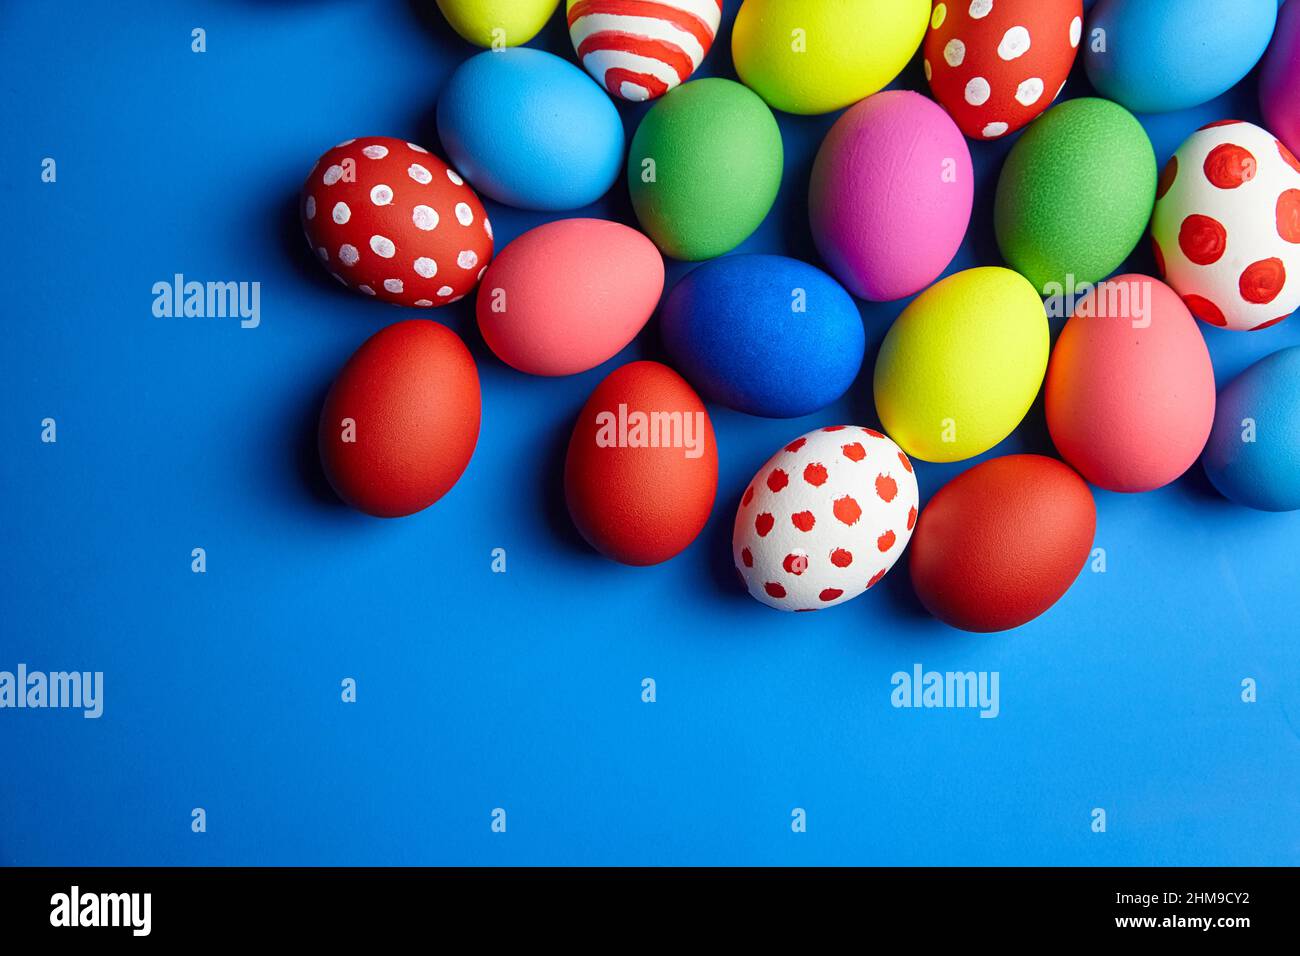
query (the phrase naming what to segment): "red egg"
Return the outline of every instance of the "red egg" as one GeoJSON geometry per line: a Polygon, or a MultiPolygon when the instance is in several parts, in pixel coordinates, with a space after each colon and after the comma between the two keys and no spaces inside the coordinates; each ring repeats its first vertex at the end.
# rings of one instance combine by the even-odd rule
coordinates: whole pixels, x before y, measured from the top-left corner
{"type": "Polygon", "coordinates": [[[400,305],[429,308],[457,301],[475,287],[493,254],[492,228],[479,197],[447,164],[420,146],[390,137],[371,136],[350,140],[326,152],[315,164],[303,187],[300,208],[304,232],[315,255],[340,283],[365,295],[400,305]]]}
{"type": "Polygon", "coordinates": [[[1013,629],[1043,614],[1066,593],[1089,556],[1095,532],[1096,512],[1092,495],[1082,478],[1061,461],[1037,455],[1015,455],[988,460],[954,478],[934,495],[921,514],[910,547],[910,573],[917,596],[932,615],[954,627],[977,633],[1013,629]]]}
{"type": "Polygon", "coordinates": [[[565,467],[566,500],[575,525],[592,546],[611,559],[629,565],[652,565],[668,560],[686,548],[705,526],[715,500],[718,472],[716,443],[711,422],[700,398],[679,374],[659,362],[639,361],[616,368],[596,387],[580,414],[569,444],[565,467]]]}
{"type": "Polygon", "coordinates": [[[924,42],[924,69],[933,94],[967,136],[979,140],[997,139],[1023,127],[1049,107],[1064,86],[1075,58],[1082,35],[1083,0],[950,0],[936,4],[924,42]]]}
{"type": "Polygon", "coordinates": [[[481,412],[478,372],[468,350],[456,334],[440,324],[423,320],[409,320],[390,325],[369,338],[347,361],[328,394],[321,413],[318,438],[322,466],[332,486],[344,501],[361,511],[379,517],[399,517],[417,512],[436,502],[456,483],[468,465],[477,441],[481,412]]]}

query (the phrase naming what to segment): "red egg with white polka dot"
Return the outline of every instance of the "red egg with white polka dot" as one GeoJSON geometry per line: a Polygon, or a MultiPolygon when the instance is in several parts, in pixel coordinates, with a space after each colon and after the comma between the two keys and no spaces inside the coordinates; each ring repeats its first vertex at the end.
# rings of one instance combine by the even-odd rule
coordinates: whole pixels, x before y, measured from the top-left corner
{"type": "Polygon", "coordinates": [[[872,429],[856,426],[832,426],[807,433],[784,446],[761,468],[741,497],[733,532],[733,556],[738,570],[751,595],[764,604],[785,611],[817,610],[852,600],[879,582],[904,552],[919,515],[919,493],[911,462],[894,441],[872,429]]]}
{"type": "Polygon", "coordinates": [[[429,308],[455,302],[474,289],[493,255],[492,229],[481,200],[456,172],[422,147],[400,139],[374,136],[348,140],[325,153],[316,163],[303,186],[300,209],[304,231],[313,252],[339,283],[367,296],[400,305],[429,308]]]}
{"type": "Polygon", "coordinates": [[[1077,53],[1083,30],[1082,0],[941,0],[934,4],[929,28],[924,41],[924,72],[934,95],[968,137],[979,140],[994,140],[1025,126],[1050,106],[1066,82],[1077,53]]]}
{"type": "Polygon", "coordinates": [[[1258,330],[1278,324],[1300,306],[1300,161],[1271,132],[1246,122],[1231,120],[1212,124],[1191,135],[1171,157],[1160,176],[1151,227],[1154,251],[1161,274],[1197,317],[1212,325],[1234,330],[1258,330]]]}

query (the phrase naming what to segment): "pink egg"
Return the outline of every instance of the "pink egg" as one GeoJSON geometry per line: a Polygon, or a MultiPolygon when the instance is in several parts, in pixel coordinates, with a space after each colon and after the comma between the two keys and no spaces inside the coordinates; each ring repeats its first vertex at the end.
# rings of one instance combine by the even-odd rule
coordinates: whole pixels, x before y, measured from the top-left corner
{"type": "Polygon", "coordinates": [[[1117,492],[1140,492],[1162,487],[1182,475],[1199,457],[1212,427],[1216,400],[1214,376],[1209,354],[1197,323],[1174,290],[1156,279],[1139,275],[1123,275],[1100,283],[1078,303],[1054,347],[1046,379],[1046,418],[1052,438],[1060,454],[1093,485],[1117,492]]]}
{"type": "Polygon", "coordinates": [[[1280,9],[1275,30],[1260,70],[1259,83],[1261,109],[1267,128],[1281,139],[1294,154],[1300,152],[1300,4],[1291,1],[1280,9]]]}
{"type": "Polygon", "coordinates": [[[973,203],[973,168],[966,140],[949,115],[936,103],[916,92],[894,90],[871,95],[844,114],[830,130],[817,155],[812,174],[809,200],[812,231],[817,247],[833,273],[853,294],[871,301],[889,301],[912,295],[935,281],[953,259],[967,230],[973,203]]]}
{"type": "Polygon", "coordinates": [[[640,232],[618,223],[592,219],[573,219],[548,223],[525,233],[503,248],[483,277],[477,302],[478,323],[486,343],[499,358],[520,371],[536,375],[559,376],[585,371],[610,359],[632,341],[655,310],[664,285],[664,261],[654,244],[640,232]]]}

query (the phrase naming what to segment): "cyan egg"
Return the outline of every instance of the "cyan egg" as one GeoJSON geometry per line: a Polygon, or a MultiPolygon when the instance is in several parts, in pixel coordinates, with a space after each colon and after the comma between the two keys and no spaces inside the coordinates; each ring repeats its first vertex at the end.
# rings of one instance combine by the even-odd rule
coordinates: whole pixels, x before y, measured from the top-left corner
{"type": "Polygon", "coordinates": [[[555,211],[585,207],[605,195],[621,172],[625,140],[619,113],[605,92],[581,69],[560,57],[532,48],[514,48],[478,54],[463,63],[448,80],[438,104],[437,122],[440,138],[454,165],[481,193],[504,204],[530,210],[555,211]]]}
{"type": "Polygon", "coordinates": [[[1213,427],[1202,460],[1209,479],[1220,492],[1237,503],[1260,510],[1278,512],[1300,510],[1300,347],[1290,347],[1272,354],[1250,366],[1219,393],[1213,427]]]}
{"type": "Polygon", "coordinates": [[[1099,93],[1134,112],[1153,113],[1180,110],[1201,104],[1221,95],[1245,77],[1264,54],[1276,23],[1277,0],[1099,0],[1090,13],[1083,45],[1087,75],[1099,93]]]}
{"type": "Polygon", "coordinates": [[[695,269],[675,286],[664,303],[661,316],[662,337],[675,366],[706,399],[755,416],[790,419],[821,409],[845,393],[858,375],[864,357],[865,337],[860,315],[851,296],[829,275],[801,261],[774,255],[737,255],[714,260],[695,269]]]}

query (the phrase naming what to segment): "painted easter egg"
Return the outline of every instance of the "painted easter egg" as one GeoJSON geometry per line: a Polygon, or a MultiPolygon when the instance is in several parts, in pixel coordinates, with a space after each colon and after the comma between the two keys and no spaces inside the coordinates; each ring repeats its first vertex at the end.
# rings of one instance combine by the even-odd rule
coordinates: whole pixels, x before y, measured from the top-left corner
{"type": "Polygon", "coordinates": [[[757,473],[742,496],[735,520],[732,546],[734,563],[751,596],[768,606],[785,611],[817,610],[852,600],[879,582],[905,551],[918,517],[918,487],[910,461],[894,442],[872,429],[855,426],[832,426],[807,433],[778,450],[757,473]]]}
{"type": "Polygon", "coordinates": [[[1219,393],[1213,428],[1202,459],[1209,480],[1226,497],[1242,505],[1261,510],[1278,512],[1300,510],[1300,347],[1290,347],[1270,355],[1250,366],[1219,393]]]}
{"type": "Polygon", "coordinates": [[[1002,631],[1021,626],[1044,613],[1064,595],[1078,575],[1090,554],[1096,526],[1096,507],[1087,484],[1064,463],[1039,455],[1013,455],[987,460],[954,478],[933,495],[919,521],[911,546],[909,569],[916,595],[931,614],[953,627],[972,632],[1002,631]]]}
{"type": "Polygon", "coordinates": [[[665,562],[686,548],[698,535],[709,518],[717,488],[717,447],[711,422],[700,398],[676,372],[657,362],[640,361],[616,368],[598,385],[582,409],[569,444],[565,466],[565,487],[568,509],[578,530],[597,551],[620,563],[641,566],[665,562]]]}
{"type": "Polygon", "coordinates": [[[1086,480],[1099,487],[1119,492],[1143,492],[1164,486],[1181,475],[1195,462],[1205,444],[1215,412],[1215,383],[1208,350],[1193,318],[1175,292],[1162,282],[1142,275],[1124,275],[1106,281],[1084,296],[1063,328],[1053,351],[1045,387],[1047,424],[1058,451],[1086,480]]]}
{"type": "Polygon", "coordinates": [[[1121,265],[1142,238],[1149,220],[1156,189],[1156,163],[1152,146],[1141,124],[1122,107],[1103,99],[1083,98],[1058,104],[1032,123],[1012,148],[1000,174],[995,200],[994,226],[999,247],[1008,264],[1028,278],[1044,294],[1052,295],[1071,283],[1076,286],[1101,280],[1121,265]]]}
{"type": "Polygon", "coordinates": [[[1050,335],[1045,308],[1035,289],[1018,273],[998,267],[983,267],[952,274],[920,294],[900,315],[886,335],[877,357],[873,386],[877,412],[886,431],[910,455],[927,461],[946,462],[963,460],[983,453],[1007,437],[1022,420],[1036,398],[1047,367],[1050,335]]]}
{"type": "Polygon", "coordinates": [[[518,208],[549,211],[571,209],[589,205],[608,192],[620,173],[625,141],[622,123],[614,104],[582,70],[560,57],[529,47],[480,53],[461,64],[446,83],[438,103],[437,126],[443,146],[465,178],[488,197],[518,208]]]}
{"type": "Polygon", "coordinates": [[[734,21],[731,49],[738,76],[773,108],[795,114],[823,114],[844,108],[883,88],[897,76],[921,44],[931,11],[929,0],[805,0],[795,4],[784,0],[745,0],[734,21]]]}
{"type": "Polygon", "coordinates": [[[849,294],[825,273],[800,261],[775,255],[740,255],[721,258],[697,267],[675,286],[664,303],[660,321],[664,342],[673,363],[704,398],[750,414],[778,418],[802,416],[826,406],[846,392],[856,378],[863,359],[865,339],[860,313],[849,294]]]}
{"type": "Polygon", "coordinates": [[[591,75],[615,97],[636,102],[657,98],[687,80],[707,56],[718,31],[722,13],[722,0],[639,0],[630,4],[627,0],[567,0],[567,17],[571,39],[580,61],[591,75]]]}
{"type": "Polygon", "coordinates": [[[308,243],[319,260],[343,286],[383,301],[414,307],[434,307],[457,301],[476,286],[493,253],[492,228],[480,199],[455,171],[424,148],[399,139],[371,136],[350,140],[326,152],[315,164],[302,187],[299,213],[308,243]]]}
{"type": "Polygon", "coordinates": [[[1108,0],[1100,0],[1090,12],[1084,58],[1089,81],[1101,95],[1139,113],[1156,113],[1188,108],[1212,100],[1240,82],[1264,54],[1277,17],[1277,0],[1108,0]]]}
{"type": "Polygon", "coordinates": [[[1260,103],[1265,126],[1282,140],[1294,154],[1300,152],[1300,3],[1286,3],[1279,12],[1276,29],[1263,61],[1259,77],[1260,103]]]}
{"type": "Polygon", "coordinates": [[[1198,317],[1211,325],[1237,330],[1259,330],[1279,323],[1300,306],[1300,160],[1270,132],[1245,122],[1227,121],[1201,129],[1184,142],[1163,170],[1150,228],[1161,273],[1198,317]]]}
{"type": "Polygon", "coordinates": [[[486,344],[506,363],[525,373],[550,376],[569,375],[592,368],[617,354],[638,334],[655,310],[664,286],[664,263],[656,247],[642,233],[618,223],[592,219],[572,219],[548,223],[526,232],[505,247],[487,270],[477,302],[477,320],[486,344]]]}
{"type": "Polygon", "coordinates": [[[559,0],[437,0],[437,5],[447,21],[462,38],[481,47],[514,47],[528,42],[540,31],[557,7],[559,0]]]}
{"type": "Polygon", "coordinates": [[[633,138],[628,159],[628,178],[633,208],[642,227],[664,253],[678,259],[695,261],[717,257],[735,248],[757,229],[773,205],[780,185],[784,161],[781,134],[774,116],[760,98],[737,82],[710,77],[686,83],[659,99],[644,116],[633,138]]]}
{"type": "Polygon", "coordinates": [[[1063,88],[1075,59],[1083,31],[1083,8],[1081,0],[975,0],[943,3],[945,15],[932,18],[924,43],[924,70],[932,92],[968,137],[983,140],[997,139],[1023,127],[1049,107],[1063,88]]]}
{"type": "Polygon", "coordinates": [[[418,512],[440,499],[456,483],[468,465],[478,437],[481,411],[479,381],[473,358],[456,334],[439,323],[419,319],[399,322],[380,330],[363,343],[344,365],[327,396],[319,420],[318,443],[323,469],[333,489],[351,506],[376,517],[398,517],[418,512]]]}
{"type": "Polygon", "coordinates": [[[888,301],[912,295],[933,282],[951,262],[966,233],[972,211],[974,174],[967,144],[950,117],[935,102],[913,91],[885,91],[869,97],[841,116],[825,138],[814,163],[809,194],[810,221],[816,246],[832,271],[854,295],[872,301],[888,301]]]}

